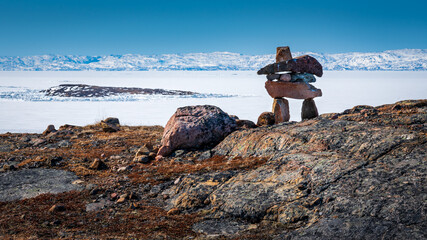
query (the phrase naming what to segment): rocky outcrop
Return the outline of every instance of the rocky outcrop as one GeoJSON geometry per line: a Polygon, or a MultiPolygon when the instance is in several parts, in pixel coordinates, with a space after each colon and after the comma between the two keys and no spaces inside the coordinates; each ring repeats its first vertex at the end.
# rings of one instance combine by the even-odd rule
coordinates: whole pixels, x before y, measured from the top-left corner
{"type": "Polygon", "coordinates": [[[143,88],[117,87],[98,86],[79,84],[61,84],[61,85],[49,88],[49,89],[41,91],[47,96],[70,97],[101,97],[112,96],[122,94],[128,94],[157,95],[193,95],[198,93],[187,91],[158,89],[143,88]]]}
{"type": "Polygon", "coordinates": [[[211,145],[201,149],[178,150],[166,157],[153,161],[154,154],[158,149],[163,131],[163,127],[140,127],[121,126],[121,130],[107,135],[99,124],[82,127],[67,125],[59,127],[58,131],[47,135],[37,134],[0,134],[0,190],[0,227],[0,235],[5,238],[42,239],[134,238],[149,239],[390,239],[427,239],[426,198],[427,100],[411,100],[376,107],[360,105],[340,113],[323,114],[313,119],[300,122],[289,122],[249,129],[237,121],[238,128],[215,146],[211,145]],[[90,167],[98,159],[105,163],[108,169],[90,167]]]}
{"type": "Polygon", "coordinates": [[[158,153],[159,156],[167,156],[175,150],[181,148],[198,148],[203,147],[206,145],[215,145],[236,129],[236,120],[232,118],[218,107],[207,105],[202,106],[190,106],[178,108],[174,115],[169,120],[165,128],[161,143],[161,147],[158,153]]]}
{"type": "MultiPolygon", "coordinates": [[[[251,223],[259,227],[275,223],[282,224],[269,236],[275,239],[362,239],[370,238],[406,239],[422,239],[426,237],[427,215],[425,210],[426,174],[426,159],[427,139],[426,134],[427,100],[405,101],[377,107],[359,106],[339,114],[326,114],[314,119],[298,123],[293,122],[233,132],[211,151],[213,155],[231,158],[262,158],[267,159],[265,164],[246,171],[234,171],[210,173],[199,175],[190,175],[181,179],[179,183],[166,191],[170,198],[169,207],[191,212],[202,211],[218,225],[231,219],[246,222],[235,228],[244,236],[258,231],[243,227],[251,223]]],[[[204,234],[209,235],[209,227],[198,224],[196,228],[204,234]]],[[[211,234],[219,234],[213,230],[211,234]]]]}
{"type": "Polygon", "coordinates": [[[79,178],[74,173],[62,170],[48,169],[25,169],[19,171],[0,173],[0,202],[5,201],[10,201],[34,197],[44,193],[59,193],[74,190],[82,190],[82,187],[71,183],[79,178]]]}

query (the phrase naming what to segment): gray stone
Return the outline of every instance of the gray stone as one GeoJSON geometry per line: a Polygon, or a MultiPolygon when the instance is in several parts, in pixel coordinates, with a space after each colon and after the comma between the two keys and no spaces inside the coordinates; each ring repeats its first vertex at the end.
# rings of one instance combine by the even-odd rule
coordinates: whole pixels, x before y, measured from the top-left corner
{"type": "Polygon", "coordinates": [[[292,73],[291,76],[291,82],[304,82],[309,83],[316,82],[316,79],[313,74],[307,73],[292,73]]]}
{"type": "Polygon", "coordinates": [[[269,80],[270,81],[279,79],[281,76],[280,74],[270,74],[266,75],[267,80],[269,80]]]}
{"type": "Polygon", "coordinates": [[[107,118],[104,120],[102,121],[109,124],[117,125],[120,125],[119,119],[118,118],[110,117],[108,118],[107,118]]]}
{"type": "Polygon", "coordinates": [[[74,173],[66,171],[53,169],[24,169],[24,170],[2,173],[0,173],[0,201],[10,201],[28,198],[32,198],[44,193],[58,193],[76,190],[83,190],[82,186],[72,184],[73,181],[78,179],[74,173]]]}
{"type": "Polygon", "coordinates": [[[231,236],[235,235],[242,231],[247,229],[249,224],[240,221],[234,221],[215,219],[209,219],[211,220],[207,220],[199,222],[193,225],[193,230],[209,238],[215,238],[231,236]]]}

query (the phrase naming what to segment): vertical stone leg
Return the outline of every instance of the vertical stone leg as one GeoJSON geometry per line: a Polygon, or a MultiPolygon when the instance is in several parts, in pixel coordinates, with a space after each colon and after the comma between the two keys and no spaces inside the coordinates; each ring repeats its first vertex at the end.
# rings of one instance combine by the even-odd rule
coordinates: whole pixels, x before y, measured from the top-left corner
{"type": "Polygon", "coordinates": [[[272,111],[274,114],[275,120],[275,124],[282,123],[280,122],[285,122],[289,121],[290,117],[289,108],[289,101],[283,98],[275,98],[273,103],[273,107],[272,111]]]}
{"type": "Polygon", "coordinates": [[[315,118],[316,117],[318,116],[318,111],[314,101],[313,98],[307,98],[309,99],[305,99],[303,103],[302,108],[301,116],[302,120],[315,118]]]}

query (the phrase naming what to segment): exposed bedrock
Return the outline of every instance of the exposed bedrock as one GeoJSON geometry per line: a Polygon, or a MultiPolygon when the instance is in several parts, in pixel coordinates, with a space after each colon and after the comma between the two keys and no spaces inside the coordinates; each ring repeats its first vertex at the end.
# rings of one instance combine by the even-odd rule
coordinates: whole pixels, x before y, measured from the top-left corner
{"type": "Polygon", "coordinates": [[[427,222],[426,215],[427,186],[426,181],[427,170],[426,163],[427,138],[426,134],[427,100],[407,101],[377,107],[359,106],[340,114],[325,114],[315,119],[297,123],[290,122],[233,132],[211,151],[215,155],[231,158],[240,157],[249,159],[258,158],[266,159],[265,163],[244,171],[213,172],[200,175],[188,175],[164,193],[169,195],[168,206],[190,212],[201,211],[211,219],[234,219],[256,224],[269,223],[282,224],[281,230],[270,236],[279,239],[338,239],[344,237],[348,239],[384,238],[389,239],[422,239],[426,237],[427,222]]]}

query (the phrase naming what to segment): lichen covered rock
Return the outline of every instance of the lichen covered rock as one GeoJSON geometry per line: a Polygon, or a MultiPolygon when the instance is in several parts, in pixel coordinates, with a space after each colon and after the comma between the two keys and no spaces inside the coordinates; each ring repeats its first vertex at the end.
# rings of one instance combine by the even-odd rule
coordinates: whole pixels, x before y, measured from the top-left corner
{"type": "Polygon", "coordinates": [[[425,194],[427,190],[425,182],[427,169],[425,160],[427,145],[426,129],[427,107],[426,101],[401,102],[377,107],[360,106],[337,115],[324,115],[312,120],[296,123],[284,123],[277,125],[233,132],[211,151],[214,156],[249,158],[257,157],[268,159],[266,163],[244,171],[233,171],[219,177],[219,173],[187,176],[169,190],[171,194],[170,208],[175,207],[191,212],[201,209],[211,218],[228,220],[236,219],[261,225],[265,223],[280,223],[287,227],[279,229],[269,237],[276,239],[338,239],[393,238],[422,239],[426,232],[425,194]]]}
{"type": "Polygon", "coordinates": [[[167,156],[175,150],[181,148],[199,148],[208,145],[215,145],[236,129],[236,121],[218,107],[209,105],[190,106],[178,108],[174,115],[169,120],[165,128],[161,143],[162,147],[159,149],[158,156],[167,156]]]}

